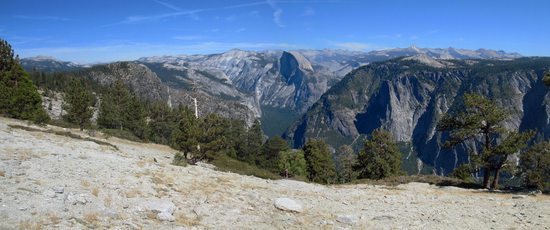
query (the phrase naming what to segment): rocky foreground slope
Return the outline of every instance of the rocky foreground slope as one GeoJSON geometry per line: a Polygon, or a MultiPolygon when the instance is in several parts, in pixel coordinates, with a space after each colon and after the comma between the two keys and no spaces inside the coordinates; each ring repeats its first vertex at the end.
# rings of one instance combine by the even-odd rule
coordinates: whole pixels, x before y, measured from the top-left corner
{"type": "Polygon", "coordinates": [[[0,117],[0,229],[26,229],[38,227],[45,229],[84,229],[88,228],[139,229],[328,229],[484,229],[492,228],[545,229],[550,228],[550,197],[545,195],[531,196],[495,193],[451,187],[438,187],[426,184],[414,183],[392,187],[361,184],[357,185],[326,186],[288,180],[267,180],[209,169],[207,165],[181,167],[170,165],[174,150],[162,145],[136,143],[114,138],[105,139],[99,134],[89,138],[86,133],[70,130],[71,138],[60,127],[32,127],[43,131],[27,131],[13,125],[29,127],[26,123],[0,117]]]}

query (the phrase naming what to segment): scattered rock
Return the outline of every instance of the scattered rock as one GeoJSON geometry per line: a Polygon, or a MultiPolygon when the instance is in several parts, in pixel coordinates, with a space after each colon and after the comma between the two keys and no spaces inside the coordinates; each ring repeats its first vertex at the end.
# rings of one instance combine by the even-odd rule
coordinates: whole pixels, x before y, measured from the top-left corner
{"type": "Polygon", "coordinates": [[[275,199],[274,204],[274,206],[278,209],[285,211],[295,212],[299,213],[303,211],[303,209],[302,205],[295,201],[289,198],[283,197],[284,198],[279,198],[275,199]]]}
{"type": "Polygon", "coordinates": [[[84,205],[90,201],[87,199],[85,194],[80,194],[76,195],[72,193],[70,193],[65,196],[65,202],[73,205],[80,204],[84,205]]]}
{"type": "Polygon", "coordinates": [[[527,197],[526,195],[514,195],[513,194],[512,199],[523,199],[527,197]]]}
{"type": "Polygon", "coordinates": [[[146,204],[146,209],[155,213],[157,213],[157,219],[161,220],[162,221],[175,221],[175,216],[174,218],[173,214],[176,208],[175,204],[171,201],[167,200],[149,200],[146,204]]]}
{"type": "Polygon", "coordinates": [[[44,191],[43,195],[46,197],[50,198],[54,198],[57,197],[56,191],[55,193],[53,190],[47,190],[45,191],[44,191]]]}
{"type": "Polygon", "coordinates": [[[529,194],[527,195],[534,196],[541,195],[542,193],[542,191],[540,190],[536,190],[529,192],[529,194]]]}
{"type": "Polygon", "coordinates": [[[172,214],[164,212],[162,212],[157,214],[157,219],[161,221],[167,221],[171,222],[175,221],[175,217],[172,214]]]}
{"type": "Polygon", "coordinates": [[[64,187],[62,186],[57,187],[53,188],[53,191],[58,194],[63,194],[64,192],[64,187]]]}
{"type": "Polygon", "coordinates": [[[380,221],[383,220],[391,220],[395,218],[394,216],[386,215],[380,215],[382,216],[377,216],[372,218],[372,220],[380,221]]]}
{"type": "Polygon", "coordinates": [[[202,162],[198,161],[200,162],[198,162],[194,165],[201,167],[211,169],[213,170],[216,169],[216,165],[215,167],[214,165],[202,162]]]}
{"type": "Polygon", "coordinates": [[[336,221],[341,223],[351,225],[355,225],[357,222],[357,217],[352,215],[341,215],[336,218],[336,221]]]}

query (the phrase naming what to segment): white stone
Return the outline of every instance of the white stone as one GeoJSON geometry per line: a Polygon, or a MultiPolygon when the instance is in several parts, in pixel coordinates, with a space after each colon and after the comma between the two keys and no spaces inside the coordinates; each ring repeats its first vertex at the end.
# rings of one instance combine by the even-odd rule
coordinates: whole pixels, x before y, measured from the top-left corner
{"type": "Polygon", "coordinates": [[[277,198],[274,203],[275,207],[281,210],[286,211],[297,212],[299,213],[303,211],[303,209],[302,205],[295,201],[289,198],[284,197],[282,198],[277,198]]]}
{"type": "Polygon", "coordinates": [[[174,210],[175,212],[176,207],[174,203],[168,200],[150,200],[146,202],[146,209],[152,211],[156,213],[164,213],[173,214],[174,210]]]}
{"type": "Polygon", "coordinates": [[[52,190],[56,193],[61,194],[65,193],[64,192],[64,187],[62,186],[58,186],[60,187],[56,187],[52,190]]]}
{"type": "Polygon", "coordinates": [[[512,199],[523,199],[527,197],[526,195],[514,195],[513,194],[512,199]]]}
{"type": "Polygon", "coordinates": [[[157,214],[157,219],[163,221],[167,221],[171,222],[175,221],[175,217],[172,214],[164,212],[162,212],[157,214]]]}
{"type": "Polygon", "coordinates": [[[347,224],[349,225],[353,225],[357,223],[357,217],[356,217],[352,215],[341,215],[337,217],[336,220],[337,221],[341,223],[347,224]]]}

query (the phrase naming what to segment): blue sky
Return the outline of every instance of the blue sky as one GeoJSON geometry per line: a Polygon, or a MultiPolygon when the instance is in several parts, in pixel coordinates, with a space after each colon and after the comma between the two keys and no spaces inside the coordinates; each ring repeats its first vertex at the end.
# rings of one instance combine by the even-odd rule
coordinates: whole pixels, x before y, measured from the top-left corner
{"type": "Polygon", "coordinates": [[[550,56],[550,1],[544,0],[491,1],[447,0],[419,1],[395,0],[374,1],[364,0],[224,0],[206,0],[190,1],[168,0],[72,0],[5,0],[0,8],[0,38],[8,40],[21,57],[48,55],[64,60],[88,63],[118,60],[132,60],[143,56],[212,53],[222,52],[234,48],[249,50],[280,49],[346,49],[366,51],[414,45],[421,47],[443,48],[450,47],[473,49],[486,48],[516,52],[526,55],[550,56]]]}

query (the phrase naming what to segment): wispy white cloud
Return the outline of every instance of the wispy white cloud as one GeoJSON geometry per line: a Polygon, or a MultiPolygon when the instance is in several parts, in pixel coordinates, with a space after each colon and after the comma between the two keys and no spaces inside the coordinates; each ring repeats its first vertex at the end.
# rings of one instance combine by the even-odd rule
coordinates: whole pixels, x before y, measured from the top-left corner
{"type": "Polygon", "coordinates": [[[252,2],[248,3],[240,4],[231,5],[223,7],[225,9],[231,9],[242,8],[256,6],[269,4],[265,1],[258,1],[256,2],[252,2]]]}
{"type": "Polygon", "coordinates": [[[74,61],[82,63],[91,63],[115,61],[130,60],[135,60],[141,57],[160,55],[198,54],[206,54],[226,51],[235,48],[250,50],[285,49],[296,49],[298,46],[286,43],[267,43],[245,42],[226,43],[222,42],[201,42],[187,45],[167,44],[139,43],[137,42],[124,42],[116,44],[101,44],[85,46],[52,47],[44,48],[27,48],[19,49],[19,53],[21,57],[30,57],[40,55],[44,55],[53,56],[62,60],[74,61]]]}
{"type": "Polygon", "coordinates": [[[235,31],[235,32],[240,33],[246,31],[246,28],[242,27],[243,28],[240,28],[236,30],[235,31]]]}
{"type": "Polygon", "coordinates": [[[102,27],[106,27],[111,26],[123,24],[134,24],[143,22],[154,21],[162,20],[162,19],[175,17],[182,16],[188,16],[192,18],[193,19],[198,20],[198,18],[197,13],[210,10],[212,9],[196,9],[194,10],[180,11],[178,12],[161,14],[145,16],[130,16],[119,22],[102,26],[102,27]]]}
{"type": "Polygon", "coordinates": [[[168,3],[162,1],[156,0],[151,0],[157,3],[173,10],[178,11],[182,11],[182,9],[178,7],[168,3]]]}
{"type": "Polygon", "coordinates": [[[31,20],[50,21],[70,21],[71,19],[63,17],[51,16],[45,16],[27,15],[14,15],[14,18],[20,19],[31,20]]]}
{"type": "Polygon", "coordinates": [[[275,1],[273,0],[267,0],[268,5],[273,9],[273,20],[275,24],[279,27],[285,27],[285,26],[282,21],[282,18],[283,10],[277,6],[275,1]]]}

